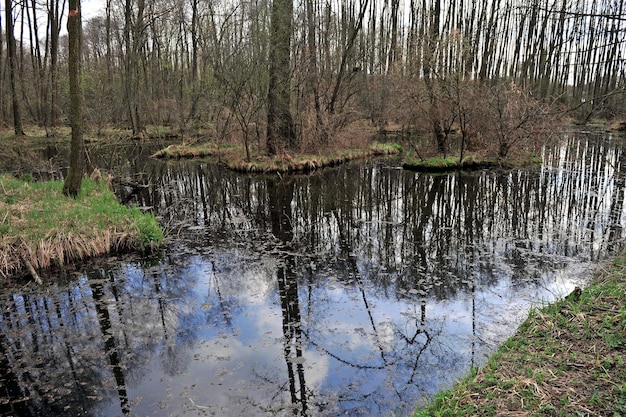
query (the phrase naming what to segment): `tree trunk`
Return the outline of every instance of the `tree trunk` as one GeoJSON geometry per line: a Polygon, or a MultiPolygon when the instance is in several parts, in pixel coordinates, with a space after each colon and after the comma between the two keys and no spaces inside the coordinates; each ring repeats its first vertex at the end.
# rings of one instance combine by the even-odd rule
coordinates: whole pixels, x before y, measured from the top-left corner
{"type": "Polygon", "coordinates": [[[60,22],[62,14],[62,9],[59,8],[59,2],[50,0],[49,3],[50,16],[49,14],[50,34],[50,87],[51,91],[50,98],[50,119],[49,123],[51,127],[55,127],[58,123],[58,98],[59,94],[58,73],[58,56],[59,48],[60,22]]]}
{"type": "MultiPolygon", "coordinates": [[[[4,68],[3,55],[2,51],[4,50],[2,31],[2,15],[0,12],[0,95],[4,90],[4,78],[2,74],[2,68],[4,68]]],[[[4,100],[0,100],[0,123],[4,123],[5,113],[5,105],[4,100]]]]}
{"type": "Polygon", "coordinates": [[[293,0],[274,0],[272,7],[270,41],[270,63],[267,120],[267,151],[269,155],[274,155],[282,149],[294,149],[298,143],[290,108],[291,89],[290,84],[290,52],[292,25],[293,0]]]}
{"type": "Polygon", "coordinates": [[[436,0],[430,10],[429,26],[427,30],[427,36],[425,53],[423,63],[423,73],[424,81],[429,99],[430,105],[429,113],[434,137],[438,150],[445,155],[447,149],[446,136],[442,127],[439,105],[440,99],[436,90],[436,85],[438,82],[436,72],[436,55],[439,39],[441,4],[441,0],[436,0]]]}
{"type": "Polygon", "coordinates": [[[28,25],[28,42],[30,45],[30,56],[32,72],[32,82],[35,92],[35,101],[33,113],[36,121],[40,124],[47,125],[47,117],[46,113],[47,109],[48,97],[46,79],[46,75],[47,55],[45,59],[41,51],[39,29],[40,25],[38,21],[37,10],[37,1],[31,0],[30,5],[22,7],[22,11],[26,14],[28,25]]]}
{"type": "MultiPolygon", "coordinates": [[[[191,34],[192,45],[191,56],[191,87],[192,93],[191,100],[191,104],[188,115],[188,119],[192,120],[196,118],[197,104],[200,98],[201,92],[199,87],[198,89],[198,66],[199,38],[198,27],[199,25],[198,0],[192,0],[191,34]]],[[[181,120],[181,127],[184,123],[184,120],[181,120]]]]}
{"type": "Polygon", "coordinates": [[[105,8],[105,28],[106,40],[105,38],[106,46],[106,57],[107,79],[109,83],[112,81],[111,74],[113,64],[112,39],[112,16],[111,18],[112,10],[112,0],[107,0],[105,8]]]}
{"type": "Polygon", "coordinates": [[[338,100],[342,82],[347,74],[347,69],[346,65],[355,44],[358,35],[362,27],[364,18],[368,5],[368,0],[361,0],[359,14],[356,18],[356,22],[353,15],[351,16],[350,23],[351,30],[345,45],[343,48],[337,76],[329,103],[327,107],[330,114],[334,114],[336,109],[336,104],[338,100]]]}
{"type": "Polygon", "coordinates": [[[391,0],[391,15],[390,17],[391,21],[390,46],[388,56],[387,73],[391,74],[397,72],[395,67],[396,65],[396,61],[400,61],[401,59],[399,51],[398,32],[398,22],[399,0],[391,0]]]}
{"type": "Polygon", "coordinates": [[[85,164],[84,153],[82,109],[82,94],[80,82],[81,66],[81,25],[80,0],[69,0],[68,28],[69,46],[68,56],[70,100],[70,113],[69,117],[71,126],[71,141],[70,166],[68,174],[63,187],[63,194],[67,196],[76,197],[80,191],[85,164]]]}
{"type": "Polygon", "coordinates": [[[319,72],[317,60],[317,55],[316,28],[314,11],[313,6],[313,0],[306,0],[307,26],[308,70],[307,79],[309,84],[309,88],[313,95],[314,101],[314,107],[316,118],[316,132],[321,142],[326,144],[327,140],[327,136],[321,112],[320,96],[319,89],[319,72]]]}
{"type": "Polygon", "coordinates": [[[137,27],[142,23],[138,15],[137,20],[133,26],[133,5],[132,0],[126,0],[125,5],[125,15],[124,40],[126,51],[126,55],[124,60],[125,70],[125,92],[129,114],[133,135],[137,135],[143,130],[139,115],[138,92],[138,75],[139,71],[138,66],[138,53],[139,49],[137,36],[138,32],[137,27]]]}
{"type": "Polygon", "coordinates": [[[24,134],[22,123],[20,106],[18,96],[16,74],[17,70],[16,65],[16,44],[14,34],[14,29],[12,13],[12,0],[5,0],[6,24],[7,45],[7,49],[9,65],[10,84],[11,88],[14,131],[17,136],[23,136],[24,134]]]}
{"type": "Polygon", "coordinates": [[[497,40],[496,33],[498,8],[500,4],[500,0],[493,0],[491,9],[485,31],[484,43],[481,64],[478,77],[482,82],[492,76],[490,68],[494,59],[493,54],[495,49],[494,44],[497,40]]]}

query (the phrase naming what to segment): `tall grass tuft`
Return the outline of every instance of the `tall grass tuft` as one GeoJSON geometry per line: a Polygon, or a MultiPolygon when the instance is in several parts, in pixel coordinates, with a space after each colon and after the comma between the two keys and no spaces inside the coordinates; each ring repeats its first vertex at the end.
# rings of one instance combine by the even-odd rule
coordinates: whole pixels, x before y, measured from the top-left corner
{"type": "Polygon", "coordinates": [[[134,250],[152,250],[160,244],[163,238],[163,232],[154,216],[120,204],[116,199],[107,182],[103,180],[98,181],[86,178],[76,200],[62,195],[62,182],[33,182],[3,174],[0,178],[0,278],[7,278],[22,274],[32,268],[39,271],[111,252],[134,250]]]}

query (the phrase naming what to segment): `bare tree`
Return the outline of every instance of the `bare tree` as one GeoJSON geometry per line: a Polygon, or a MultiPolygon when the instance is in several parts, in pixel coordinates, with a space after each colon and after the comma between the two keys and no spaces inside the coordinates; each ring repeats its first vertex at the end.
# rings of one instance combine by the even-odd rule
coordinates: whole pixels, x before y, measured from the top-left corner
{"type": "Polygon", "coordinates": [[[290,55],[292,28],[293,0],[274,0],[272,5],[269,62],[270,67],[268,96],[267,101],[267,153],[273,156],[284,149],[295,149],[298,143],[290,107],[291,96],[290,73],[290,66],[291,62],[290,55]]]}
{"type": "Polygon", "coordinates": [[[143,33],[143,16],[145,5],[144,0],[138,0],[138,11],[136,17],[134,13],[133,0],[125,0],[124,25],[124,33],[125,55],[124,63],[125,67],[125,93],[133,135],[137,135],[144,129],[140,119],[139,106],[139,52],[141,44],[139,39],[143,33]]]}
{"type": "Polygon", "coordinates": [[[83,110],[82,101],[82,94],[80,81],[81,75],[81,21],[80,0],[69,0],[69,4],[68,23],[67,23],[69,42],[68,60],[70,96],[70,122],[72,131],[71,138],[70,166],[69,171],[64,183],[63,190],[63,194],[72,197],[76,197],[80,190],[85,167],[84,156],[83,123],[82,114],[83,110]]]}
{"type": "Polygon", "coordinates": [[[315,122],[315,131],[322,144],[327,142],[328,136],[322,116],[322,112],[320,98],[320,93],[319,72],[317,54],[317,43],[316,18],[313,0],[306,0],[307,41],[306,50],[306,61],[308,87],[312,94],[314,100],[315,122]]]}
{"type": "MultiPolygon", "coordinates": [[[[362,28],[364,17],[368,7],[368,0],[359,0],[358,16],[350,12],[347,17],[348,21],[346,26],[348,27],[345,45],[342,46],[341,53],[341,59],[334,84],[333,90],[327,106],[329,113],[335,113],[342,85],[348,75],[359,68],[354,67],[350,70],[347,64],[352,53],[358,36],[362,28]]],[[[354,10],[355,4],[352,0],[347,6],[349,9],[354,10]]]]}
{"type": "Polygon", "coordinates": [[[7,50],[9,65],[10,84],[12,100],[13,122],[15,134],[18,136],[24,136],[24,132],[22,124],[21,108],[18,97],[17,84],[17,64],[16,43],[14,35],[14,24],[12,12],[12,0],[5,0],[6,26],[7,46],[7,50]]]}
{"type": "Polygon", "coordinates": [[[48,0],[50,38],[50,115],[49,124],[53,127],[57,125],[58,121],[58,116],[59,86],[58,79],[59,71],[58,66],[59,40],[62,16],[65,5],[65,1],[48,0]]]}

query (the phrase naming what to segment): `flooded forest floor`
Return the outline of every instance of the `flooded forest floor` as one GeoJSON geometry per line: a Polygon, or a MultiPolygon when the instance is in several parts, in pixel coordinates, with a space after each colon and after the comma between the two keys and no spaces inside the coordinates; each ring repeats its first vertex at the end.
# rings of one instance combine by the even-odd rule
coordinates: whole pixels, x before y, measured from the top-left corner
{"type": "MultiPolygon", "coordinates": [[[[559,416],[582,415],[613,416],[626,415],[626,253],[602,268],[594,278],[589,287],[573,293],[564,299],[531,312],[528,318],[512,338],[506,341],[485,365],[457,384],[452,390],[439,394],[430,406],[415,412],[415,417],[435,415],[444,416],[559,416]]],[[[54,139],[44,137],[9,139],[3,133],[0,154],[0,172],[10,172],[15,176],[55,169],[52,162],[40,156],[48,148],[69,148],[69,136],[62,134],[54,139]]],[[[10,196],[2,189],[3,201],[10,196]]],[[[246,166],[245,170],[252,171],[251,166],[246,166]]]]}

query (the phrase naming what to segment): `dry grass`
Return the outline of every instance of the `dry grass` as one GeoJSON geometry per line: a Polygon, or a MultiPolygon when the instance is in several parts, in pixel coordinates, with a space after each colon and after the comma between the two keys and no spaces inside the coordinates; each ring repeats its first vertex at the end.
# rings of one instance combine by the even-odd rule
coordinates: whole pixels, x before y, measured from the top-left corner
{"type": "Polygon", "coordinates": [[[324,153],[320,154],[294,154],[284,153],[275,157],[259,156],[250,161],[240,158],[233,158],[229,160],[224,160],[227,167],[233,170],[241,172],[263,173],[264,172],[309,172],[326,167],[336,166],[354,160],[386,155],[395,155],[399,154],[401,150],[398,146],[382,144],[373,144],[368,147],[338,150],[328,150],[324,153]]]}
{"type": "Polygon", "coordinates": [[[67,263],[122,250],[143,249],[159,243],[163,236],[162,232],[153,216],[145,215],[137,210],[120,205],[104,180],[98,182],[85,179],[78,199],[68,198],[62,195],[62,182],[29,182],[5,175],[0,177],[0,280],[22,275],[28,271],[35,279],[38,272],[56,266],[61,267],[67,263]]]}
{"type": "MultiPolygon", "coordinates": [[[[231,142],[219,144],[211,140],[206,140],[201,143],[171,145],[154,153],[151,157],[158,158],[180,159],[185,158],[214,158],[230,169],[241,172],[259,173],[278,172],[309,172],[325,167],[338,165],[357,159],[386,155],[395,155],[400,153],[402,148],[397,145],[389,145],[371,142],[377,130],[370,123],[357,118],[353,120],[348,117],[341,125],[326,132],[325,140],[310,127],[314,122],[310,121],[298,150],[285,150],[274,156],[266,155],[264,149],[259,149],[256,141],[250,147],[250,158],[247,158],[245,147],[240,143],[231,142]]],[[[341,122],[336,120],[329,124],[333,125],[341,122]]]]}
{"type": "Polygon", "coordinates": [[[505,158],[501,158],[496,155],[490,154],[483,154],[474,152],[464,155],[463,161],[459,161],[459,155],[453,155],[446,157],[431,157],[423,159],[419,159],[412,153],[405,155],[402,164],[405,169],[409,170],[425,172],[441,172],[452,171],[460,169],[468,170],[485,169],[515,169],[523,167],[539,166],[542,162],[542,158],[532,153],[522,152],[513,152],[505,158]]]}
{"type": "Polygon", "coordinates": [[[401,147],[389,144],[369,143],[359,147],[343,148],[339,146],[329,147],[318,153],[305,153],[285,152],[272,157],[258,153],[252,154],[250,160],[246,160],[244,146],[232,145],[219,148],[211,142],[194,145],[171,145],[153,154],[154,158],[198,158],[215,157],[230,169],[241,172],[263,173],[268,172],[308,172],[325,167],[338,165],[352,160],[385,155],[395,155],[401,153],[401,147]]]}
{"type": "Polygon", "coordinates": [[[171,145],[154,153],[151,157],[162,159],[199,158],[218,156],[222,152],[228,152],[232,147],[226,147],[221,150],[215,142],[206,142],[199,144],[187,144],[171,145]]]}

